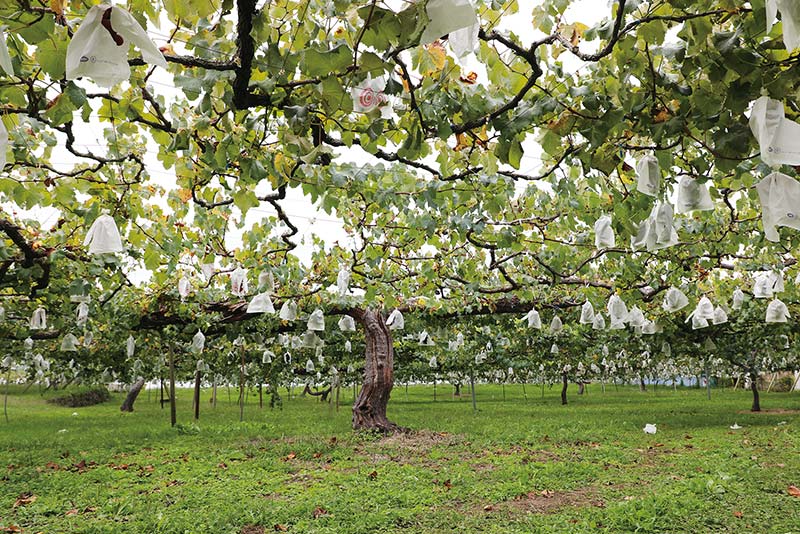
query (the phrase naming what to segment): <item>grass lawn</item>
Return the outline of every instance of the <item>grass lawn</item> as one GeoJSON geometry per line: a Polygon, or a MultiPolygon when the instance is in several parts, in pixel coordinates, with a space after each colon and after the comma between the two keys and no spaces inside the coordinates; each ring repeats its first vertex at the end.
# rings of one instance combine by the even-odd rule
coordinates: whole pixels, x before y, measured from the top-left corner
{"type": "Polygon", "coordinates": [[[389,417],[416,433],[385,438],[351,432],[349,406],[353,390],[343,392],[345,403],[339,412],[309,397],[285,400],[283,410],[258,409],[256,395],[249,396],[244,422],[238,422],[238,408],[222,389],[217,409],[208,406],[209,391],[204,391],[200,421],[192,423],[190,390],[178,392],[178,427],[170,428],[168,408],[160,409],[155,394],[142,393],[132,414],[119,413],[120,394],[104,405],[73,409],[46,404],[34,388],[25,394],[13,389],[7,405],[11,423],[0,420],[0,532],[51,533],[240,533],[281,532],[341,534],[383,532],[436,533],[641,532],[800,533],[800,497],[789,495],[789,485],[800,486],[800,394],[775,393],[762,395],[763,414],[749,414],[750,392],[714,390],[711,402],[702,390],[661,388],[643,394],[634,389],[590,386],[587,396],[576,396],[570,385],[570,405],[560,406],[557,387],[544,392],[529,384],[525,400],[521,386],[499,386],[477,386],[479,413],[473,413],[468,395],[453,400],[450,388],[439,385],[434,403],[432,387],[395,388],[389,417]],[[658,433],[650,436],[641,431],[646,423],[657,423],[658,433]]]}

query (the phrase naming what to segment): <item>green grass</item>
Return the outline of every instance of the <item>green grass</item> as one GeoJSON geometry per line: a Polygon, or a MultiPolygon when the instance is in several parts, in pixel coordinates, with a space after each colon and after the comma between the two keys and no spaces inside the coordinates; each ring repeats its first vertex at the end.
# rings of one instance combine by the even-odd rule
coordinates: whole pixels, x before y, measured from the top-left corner
{"type": "MultiPolygon", "coordinates": [[[[607,388],[605,395],[594,384],[586,396],[571,395],[569,406],[560,406],[556,388],[544,392],[529,384],[525,400],[520,385],[505,387],[506,401],[499,386],[477,386],[479,413],[473,413],[468,395],[453,400],[450,388],[439,385],[436,403],[429,387],[395,388],[389,414],[397,423],[420,431],[413,435],[385,438],[351,432],[348,406],[338,411],[309,397],[285,400],[283,410],[258,409],[257,397],[250,395],[242,424],[238,420],[238,407],[229,403],[223,388],[216,410],[208,406],[209,391],[204,391],[200,422],[192,423],[190,391],[179,391],[178,428],[170,428],[168,409],[160,409],[154,394],[142,393],[133,414],[120,414],[121,394],[101,406],[72,409],[46,404],[34,389],[24,395],[13,389],[8,408],[11,423],[0,422],[0,527],[19,526],[27,533],[223,533],[275,531],[276,527],[299,533],[522,533],[639,532],[800,533],[800,499],[787,494],[788,485],[800,485],[800,412],[748,414],[749,392],[714,390],[711,402],[700,389],[660,389],[643,394],[631,388],[607,388]],[[659,431],[654,437],[641,432],[645,423],[657,423],[659,431]],[[34,494],[35,501],[14,507],[21,494],[34,494]],[[742,430],[728,429],[736,421],[742,430]]],[[[762,408],[800,411],[800,394],[763,395],[762,408]]],[[[349,403],[352,389],[342,393],[349,403]]]]}

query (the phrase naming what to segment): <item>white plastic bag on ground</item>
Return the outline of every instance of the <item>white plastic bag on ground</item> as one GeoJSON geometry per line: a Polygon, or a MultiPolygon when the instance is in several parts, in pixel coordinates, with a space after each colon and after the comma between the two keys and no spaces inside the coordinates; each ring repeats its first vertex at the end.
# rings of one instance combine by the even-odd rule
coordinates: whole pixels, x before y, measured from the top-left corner
{"type": "Polygon", "coordinates": [[[47,328],[47,319],[46,310],[42,307],[38,307],[33,313],[30,319],[30,323],[29,325],[31,330],[43,330],[47,328]]]}
{"type": "Polygon", "coordinates": [[[780,10],[783,32],[783,38],[787,51],[791,52],[800,47],[800,3],[796,0],[766,0],[766,6],[767,34],[771,31],[778,13],[780,10]]]}
{"type": "Polygon", "coordinates": [[[783,226],[795,229],[800,229],[800,181],[778,172],[773,172],[762,180],[756,186],[762,210],[762,225],[764,229],[764,234],[767,239],[774,242],[778,242],[780,237],[776,227],[783,226]]]}
{"type": "Polygon", "coordinates": [[[325,331],[324,316],[322,310],[318,308],[310,315],[307,324],[307,329],[314,331],[325,331]]]}
{"type": "Polygon", "coordinates": [[[551,335],[557,335],[563,331],[563,324],[559,316],[555,315],[552,320],[550,326],[549,330],[551,335]]]}
{"type": "Polygon", "coordinates": [[[595,246],[597,249],[612,248],[616,246],[615,235],[612,226],[612,219],[610,215],[603,215],[594,223],[595,239],[595,246]]]}
{"type": "Polygon", "coordinates": [[[656,434],[657,432],[657,428],[656,424],[646,424],[643,430],[646,434],[656,434]]]}
{"type": "Polygon", "coordinates": [[[235,296],[241,297],[247,294],[249,287],[247,275],[247,271],[241,267],[237,267],[230,275],[231,289],[231,293],[235,296]]]}
{"type": "Polygon", "coordinates": [[[246,313],[274,313],[275,311],[272,301],[268,293],[264,292],[254,296],[248,304],[246,311],[246,313]]]}
{"type": "Polygon", "coordinates": [[[800,165],[800,124],[785,118],[784,104],[767,96],[762,96],[754,102],[749,121],[749,126],[759,145],[761,161],[770,166],[787,165],[800,165]]]}
{"type": "Polygon", "coordinates": [[[638,161],[636,166],[637,176],[637,190],[646,195],[653,197],[657,197],[660,189],[661,177],[660,167],[657,158],[651,154],[647,154],[638,161]]]}
{"type": "Polygon", "coordinates": [[[542,325],[540,316],[537,310],[531,309],[523,318],[522,320],[526,320],[528,328],[542,329],[542,325]]]}
{"type": "Polygon", "coordinates": [[[460,30],[470,28],[480,23],[475,8],[469,0],[427,0],[426,11],[429,21],[420,39],[420,44],[428,44],[444,36],[460,30]]]}
{"type": "Polygon", "coordinates": [[[665,311],[672,313],[676,312],[686,307],[689,303],[688,299],[684,293],[679,289],[675,287],[670,287],[665,294],[663,305],[662,306],[665,311]]]}
{"type": "Polygon", "coordinates": [[[84,246],[89,246],[89,253],[94,254],[115,253],[124,251],[120,234],[114,219],[108,213],[103,213],[94,221],[86,235],[84,242],[84,246]]]}
{"type": "Polygon", "coordinates": [[[385,323],[389,328],[391,330],[402,330],[404,327],[404,318],[402,314],[399,309],[394,309],[390,314],[385,323]]]}
{"type": "Polygon", "coordinates": [[[6,36],[4,30],[0,27],[0,68],[9,76],[13,76],[14,74],[13,66],[12,62],[7,45],[6,36]]]}
{"type": "Polygon", "coordinates": [[[679,183],[675,212],[679,214],[685,214],[694,211],[708,211],[714,209],[714,205],[711,199],[708,187],[689,176],[683,176],[679,183]]]}
{"type": "Polygon", "coordinates": [[[766,312],[765,322],[770,323],[786,323],[787,319],[791,318],[786,305],[778,299],[773,299],[768,306],[766,312]]]}
{"type": "Polygon", "coordinates": [[[341,332],[351,332],[355,331],[355,324],[354,320],[351,316],[347,315],[343,315],[338,322],[338,326],[341,332]]]}
{"type": "Polygon", "coordinates": [[[128,52],[132,43],[140,49],[144,61],[167,69],[167,64],[165,58],[143,29],[130,13],[121,8],[107,4],[99,4],[91,8],[73,36],[67,48],[66,61],[66,80],[73,80],[83,76],[89,78],[102,87],[109,87],[130,78],[130,69],[128,61],[128,52]]]}
{"type": "Polygon", "coordinates": [[[204,350],[205,340],[206,339],[202,332],[199,329],[193,337],[190,350],[195,353],[200,353],[204,350]]]}
{"type": "Polygon", "coordinates": [[[126,353],[128,358],[130,358],[134,356],[135,350],[135,340],[133,336],[132,335],[127,338],[126,345],[126,353]]]}
{"type": "Polygon", "coordinates": [[[592,324],[595,318],[595,314],[594,309],[590,301],[587,300],[581,307],[581,313],[579,323],[582,324],[592,324]]]}
{"type": "Polygon", "coordinates": [[[287,300],[282,304],[279,314],[279,319],[286,321],[293,321],[297,319],[297,306],[295,302],[291,300],[287,300]]]}
{"type": "Polygon", "coordinates": [[[60,347],[60,351],[77,351],[79,343],[77,338],[71,333],[67,333],[63,338],[60,347]]]}

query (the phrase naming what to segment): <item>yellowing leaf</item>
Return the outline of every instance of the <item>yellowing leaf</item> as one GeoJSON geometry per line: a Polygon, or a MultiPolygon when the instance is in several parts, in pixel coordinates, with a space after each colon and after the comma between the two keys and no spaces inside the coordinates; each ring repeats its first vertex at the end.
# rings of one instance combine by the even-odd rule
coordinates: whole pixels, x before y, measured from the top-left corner
{"type": "Polygon", "coordinates": [[[446,60],[446,52],[441,42],[436,41],[424,47],[422,54],[422,57],[420,63],[420,69],[424,77],[425,76],[434,76],[443,70],[446,60]]]}
{"type": "Polygon", "coordinates": [[[653,118],[653,122],[657,124],[665,122],[670,119],[671,115],[670,111],[666,108],[662,108],[653,118]]]}
{"type": "Polygon", "coordinates": [[[572,46],[578,46],[583,35],[588,28],[589,27],[579,22],[567,25],[560,28],[559,32],[564,38],[568,39],[572,46]]]}
{"type": "Polygon", "coordinates": [[[67,5],[67,0],[50,0],[50,8],[55,14],[59,16],[63,16],[67,5]]]}
{"type": "Polygon", "coordinates": [[[192,193],[190,189],[188,189],[182,188],[177,191],[178,196],[182,202],[186,203],[187,202],[192,198],[192,193]]]}

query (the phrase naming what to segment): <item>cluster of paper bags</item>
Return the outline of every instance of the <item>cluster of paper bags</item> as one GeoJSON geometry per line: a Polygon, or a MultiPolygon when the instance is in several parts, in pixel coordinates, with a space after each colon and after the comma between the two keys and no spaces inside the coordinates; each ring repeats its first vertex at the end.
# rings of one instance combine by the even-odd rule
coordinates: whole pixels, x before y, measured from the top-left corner
{"type": "MultiPolygon", "coordinates": [[[[754,274],[753,296],[758,299],[765,298],[774,299],[768,304],[765,316],[765,323],[785,323],[790,317],[787,306],[774,296],[784,290],[783,277],[779,271],[765,271],[754,274]]],[[[608,301],[606,308],[610,321],[610,330],[623,329],[627,326],[643,334],[655,334],[663,330],[654,321],[646,318],[642,310],[635,305],[629,309],[621,297],[613,293],[608,301]]],[[[686,322],[691,322],[693,330],[715,325],[727,323],[729,319],[726,310],[720,305],[715,306],[705,294],[699,300],[694,310],[688,315],[686,322]]],[[[662,308],[668,313],[675,313],[689,305],[689,298],[678,287],[670,287],[664,294],[662,308]]],[[[587,300],[581,307],[580,312],[579,325],[591,325],[594,330],[606,330],[606,322],[602,312],[596,312],[591,302],[587,300]]],[[[532,308],[521,320],[527,323],[528,328],[541,329],[542,324],[539,312],[532,308]]],[[[737,287],[732,294],[731,310],[740,310],[745,300],[745,293],[737,287]]],[[[549,331],[550,335],[558,335],[563,329],[563,323],[559,315],[554,315],[549,331]]],[[[800,285],[800,274],[795,282],[800,285]]]]}

